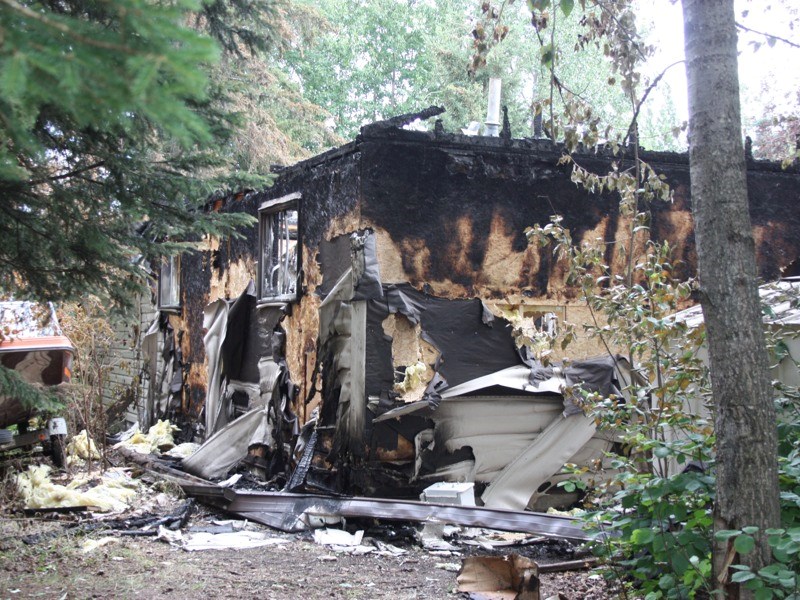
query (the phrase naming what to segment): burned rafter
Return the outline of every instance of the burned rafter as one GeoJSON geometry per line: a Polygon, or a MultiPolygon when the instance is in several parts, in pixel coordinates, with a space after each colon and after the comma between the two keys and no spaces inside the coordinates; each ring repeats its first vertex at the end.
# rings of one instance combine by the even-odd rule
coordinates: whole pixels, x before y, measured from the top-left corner
{"type": "Polygon", "coordinates": [[[408,113],[366,125],[361,128],[362,134],[374,134],[402,127],[416,120],[425,120],[439,115],[445,112],[444,107],[431,106],[427,108],[417,112],[408,113]]]}

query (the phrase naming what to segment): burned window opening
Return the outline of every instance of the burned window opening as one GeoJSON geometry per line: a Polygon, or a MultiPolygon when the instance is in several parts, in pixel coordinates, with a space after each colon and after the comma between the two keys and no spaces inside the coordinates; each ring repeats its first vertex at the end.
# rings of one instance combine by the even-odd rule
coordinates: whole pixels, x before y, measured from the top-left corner
{"type": "Polygon", "coordinates": [[[281,303],[297,301],[298,251],[299,192],[266,202],[259,209],[259,250],[258,273],[258,303],[280,302],[281,303]]]}
{"type": "Polygon", "coordinates": [[[162,258],[159,277],[158,300],[158,306],[160,310],[176,310],[180,309],[180,257],[177,255],[162,258]]]}

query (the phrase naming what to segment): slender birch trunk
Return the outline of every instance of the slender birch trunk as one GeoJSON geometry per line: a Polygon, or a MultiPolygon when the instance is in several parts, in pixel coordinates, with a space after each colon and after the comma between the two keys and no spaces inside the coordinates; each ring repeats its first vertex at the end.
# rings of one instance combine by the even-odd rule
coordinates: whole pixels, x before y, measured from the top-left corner
{"type": "Polygon", "coordinates": [[[706,323],[716,421],[717,448],[715,530],[757,526],[761,531],[755,551],[744,556],[734,557],[727,543],[715,543],[714,574],[717,582],[730,598],[750,598],[750,592],[727,583],[727,566],[732,563],[750,564],[754,571],[770,562],[771,556],[763,530],[779,526],[780,516],[777,470],[777,440],[776,423],[758,295],[754,242],[748,208],[745,161],[742,140],[737,60],[737,37],[733,0],[683,0],[686,60],[689,95],[689,130],[691,189],[701,287],[701,300],[706,323]]]}

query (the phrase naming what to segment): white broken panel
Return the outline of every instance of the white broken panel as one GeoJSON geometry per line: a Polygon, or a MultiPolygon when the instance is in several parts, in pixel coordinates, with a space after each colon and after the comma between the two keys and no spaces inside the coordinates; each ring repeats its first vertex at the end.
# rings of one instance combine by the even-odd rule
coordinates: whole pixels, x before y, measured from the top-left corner
{"type": "Polygon", "coordinates": [[[219,479],[224,477],[230,469],[247,455],[248,449],[251,445],[271,445],[272,439],[272,426],[269,407],[265,407],[248,412],[229,424],[209,438],[192,456],[183,461],[183,467],[188,472],[206,479],[219,479]]]}
{"type": "Polygon", "coordinates": [[[504,469],[500,475],[494,479],[482,496],[485,507],[513,510],[524,510],[532,496],[551,475],[555,473],[592,438],[596,431],[595,421],[581,413],[567,417],[559,417],[522,453],[504,469]]]}
{"type": "Polygon", "coordinates": [[[439,482],[424,489],[419,499],[424,502],[431,502],[464,506],[475,506],[474,486],[474,482],[439,482]]]}

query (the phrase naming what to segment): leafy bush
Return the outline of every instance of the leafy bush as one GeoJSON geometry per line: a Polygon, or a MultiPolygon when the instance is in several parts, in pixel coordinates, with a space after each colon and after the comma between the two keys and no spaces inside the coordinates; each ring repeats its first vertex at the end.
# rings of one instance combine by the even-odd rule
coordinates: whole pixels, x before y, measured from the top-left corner
{"type": "MultiPolygon", "coordinates": [[[[767,530],[768,542],[772,551],[774,562],[754,573],[749,566],[740,564],[731,565],[732,574],[731,581],[739,583],[752,592],[755,600],[769,600],[773,598],[795,600],[800,599],[800,583],[797,575],[800,570],[800,527],[785,529],[781,528],[767,530]]],[[[747,554],[755,548],[754,534],[758,532],[757,527],[746,527],[741,530],[725,530],[716,532],[715,537],[721,540],[732,540],[733,546],[740,555],[747,554]]]]}
{"type": "MultiPolygon", "coordinates": [[[[612,353],[621,352],[635,368],[636,375],[624,391],[627,399],[584,393],[584,406],[600,426],[615,434],[617,452],[607,458],[612,470],[595,474],[596,485],[586,488],[586,472],[577,480],[561,483],[567,490],[588,489],[586,524],[605,536],[593,545],[595,553],[604,559],[606,576],[623,579],[647,599],[709,597],[714,588],[712,580],[713,505],[715,485],[713,424],[703,415],[711,415],[709,376],[701,355],[705,336],[703,326],[691,326],[673,317],[689,300],[693,282],[680,282],[674,278],[669,245],[643,241],[643,255],[629,262],[628,276],[619,276],[605,263],[602,242],[575,246],[561,219],[556,216],[549,225],[527,231],[531,243],[555,244],[555,253],[569,265],[570,283],[580,286],[595,321],[585,329],[612,353]]],[[[732,582],[743,583],[760,598],[799,598],[796,573],[800,568],[800,396],[796,390],[775,381],[779,428],[779,473],[784,529],[768,531],[775,562],[754,574],[744,565],[733,565],[732,582]]],[[[741,555],[751,551],[755,542],[753,527],[721,533],[731,538],[734,550],[741,555]]],[[[775,360],[790,358],[779,327],[768,330],[769,349],[775,360]]],[[[648,214],[631,211],[632,235],[647,228],[648,214]]],[[[579,171],[574,175],[580,182],[588,176],[579,171]]],[[[766,319],[776,318],[765,308],[766,319]]],[[[794,307],[799,299],[788,298],[794,307]]]]}

